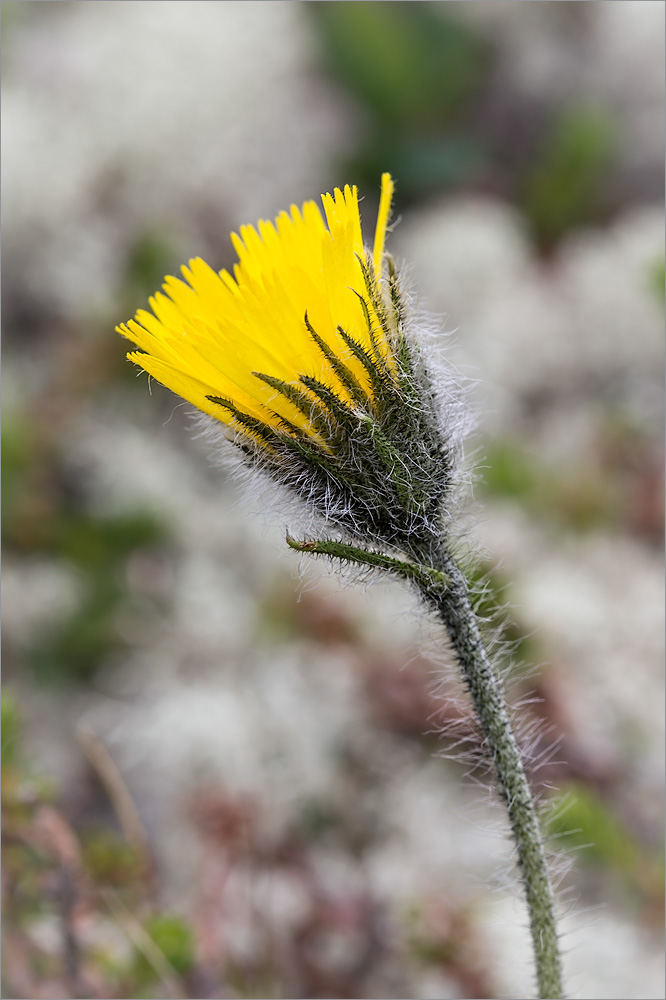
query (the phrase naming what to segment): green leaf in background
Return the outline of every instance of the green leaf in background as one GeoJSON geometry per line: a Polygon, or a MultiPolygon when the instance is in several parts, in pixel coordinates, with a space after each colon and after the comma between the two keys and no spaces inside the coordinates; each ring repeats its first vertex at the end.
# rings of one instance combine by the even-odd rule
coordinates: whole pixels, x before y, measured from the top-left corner
{"type": "Polygon", "coordinates": [[[545,463],[525,450],[518,441],[497,439],[487,443],[481,490],[485,495],[512,502],[542,521],[547,520],[560,529],[575,532],[583,532],[616,525],[624,515],[627,501],[624,496],[626,474],[622,468],[604,467],[601,454],[596,463],[554,465],[545,463]]]}
{"type": "Polygon", "coordinates": [[[14,696],[7,691],[3,690],[0,697],[1,714],[0,718],[2,746],[2,769],[17,767],[19,755],[20,722],[18,708],[14,696]]]}
{"type": "MultiPolygon", "coordinates": [[[[195,961],[193,932],[183,919],[175,915],[163,913],[149,917],[146,922],[144,928],[171,968],[177,975],[185,975],[193,968],[195,961]]],[[[132,982],[139,991],[139,995],[155,995],[148,988],[157,980],[156,968],[148,960],[143,950],[136,948],[131,971],[132,982]]]]}
{"type": "Polygon", "coordinates": [[[664,255],[660,255],[653,263],[649,270],[649,286],[655,297],[660,304],[664,304],[664,297],[666,290],[666,260],[664,255]]]}
{"type": "Polygon", "coordinates": [[[148,509],[136,509],[107,514],[91,508],[80,484],[80,471],[68,467],[66,449],[50,440],[47,431],[32,415],[11,414],[2,427],[2,486],[3,490],[2,539],[5,552],[17,558],[32,558],[66,564],[79,575],[81,595],[76,607],[44,627],[36,628],[24,648],[11,651],[18,663],[23,657],[41,681],[68,682],[91,677],[101,662],[122,645],[117,629],[121,613],[132,611],[133,597],[127,582],[127,566],[137,552],[162,549],[168,542],[168,532],[157,513],[148,509]]]}
{"type": "Polygon", "coordinates": [[[337,78],[378,119],[393,126],[405,125],[412,127],[418,122],[441,121],[452,115],[477,89],[485,69],[485,45],[461,23],[442,12],[443,4],[400,2],[336,2],[310,4],[320,35],[326,60],[337,78]]]}
{"type": "Polygon", "coordinates": [[[577,863],[592,866],[602,866],[620,876],[636,895],[647,900],[659,895],[663,905],[663,853],[658,847],[647,849],[609,803],[590,785],[579,782],[571,782],[562,788],[553,804],[554,808],[548,826],[548,835],[558,838],[558,843],[563,849],[577,852],[577,863]]]}
{"type": "Polygon", "coordinates": [[[164,233],[149,229],[144,229],[134,234],[134,238],[127,247],[125,264],[124,283],[122,289],[123,299],[135,301],[137,296],[146,297],[162,284],[165,275],[173,265],[174,254],[168,236],[164,233]]]}
{"type": "Polygon", "coordinates": [[[83,866],[88,876],[97,887],[112,887],[116,889],[135,890],[140,887],[144,860],[134,845],[130,844],[116,831],[100,825],[83,831],[80,838],[83,866]]]}
{"type": "Polygon", "coordinates": [[[457,130],[448,130],[442,134],[414,134],[398,130],[394,132],[389,130],[372,138],[350,162],[346,169],[362,184],[376,186],[377,178],[385,168],[399,179],[399,197],[402,204],[411,200],[417,201],[444,190],[449,191],[463,184],[473,184],[487,168],[488,160],[487,152],[474,137],[457,130]]]}
{"type": "Polygon", "coordinates": [[[527,174],[523,187],[522,206],[530,225],[537,245],[547,251],[568,231],[574,227],[599,220],[603,206],[603,183],[613,162],[618,142],[616,125],[609,112],[603,109],[578,106],[566,109],[552,121],[539,155],[527,174]]]}
{"type": "Polygon", "coordinates": [[[356,180],[373,184],[385,169],[399,178],[401,199],[423,196],[427,191],[455,186],[477,173],[484,160],[482,145],[462,121],[468,105],[487,79],[488,45],[444,9],[450,5],[421,2],[333,2],[309,4],[327,67],[340,85],[350,92],[367,114],[365,137],[347,168],[356,180]]]}
{"type": "Polygon", "coordinates": [[[589,863],[601,863],[625,872],[633,870],[638,860],[638,847],[633,837],[593,789],[580,783],[571,783],[564,788],[559,797],[562,807],[550,821],[549,828],[550,835],[557,835],[566,847],[576,849],[581,852],[581,861],[589,863]]]}

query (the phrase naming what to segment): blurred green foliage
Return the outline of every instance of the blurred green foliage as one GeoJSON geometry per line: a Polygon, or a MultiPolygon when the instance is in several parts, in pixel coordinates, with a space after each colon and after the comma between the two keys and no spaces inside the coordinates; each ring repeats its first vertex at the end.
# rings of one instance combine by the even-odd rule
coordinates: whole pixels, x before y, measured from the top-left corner
{"type": "Polygon", "coordinates": [[[663,893],[663,859],[660,849],[648,850],[620,817],[612,806],[592,786],[578,782],[571,782],[562,788],[552,804],[553,810],[548,826],[548,834],[557,838],[558,845],[565,850],[575,851],[579,863],[591,866],[602,866],[624,879],[636,893],[647,896],[663,893]]]}
{"type": "Polygon", "coordinates": [[[663,538],[663,449],[654,436],[625,413],[609,408],[597,426],[594,440],[587,456],[581,456],[575,462],[542,457],[538,448],[527,449],[517,438],[492,440],[487,443],[480,490],[488,496],[512,501],[552,530],[576,534],[590,531],[627,530],[651,544],[661,545],[663,538]]]}
{"type": "Polygon", "coordinates": [[[521,203],[537,245],[546,250],[555,245],[568,231],[577,226],[600,221],[604,205],[604,180],[612,164],[618,143],[616,127],[610,113],[600,108],[572,107],[560,111],[550,122],[535,161],[529,168],[523,181],[521,203]]]}
{"type": "Polygon", "coordinates": [[[487,444],[481,489],[488,495],[516,501],[535,516],[548,518],[555,525],[573,531],[585,531],[616,524],[623,508],[622,484],[616,470],[604,468],[602,464],[582,468],[578,466],[547,467],[514,440],[497,440],[487,444]]]}
{"type": "Polygon", "coordinates": [[[117,624],[119,613],[132,603],[127,584],[127,565],[136,552],[164,545],[167,536],[166,529],[153,511],[135,510],[114,514],[103,514],[90,508],[81,481],[81,469],[70,470],[60,446],[56,446],[36,420],[12,416],[2,423],[2,539],[5,550],[25,557],[37,556],[66,564],[74,569],[80,580],[80,599],[72,611],[35,633],[23,654],[41,680],[66,681],[89,678],[108,654],[119,647],[117,624]]]}
{"type": "Polygon", "coordinates": [[[21,721],[16,696],[5,689],[2,694],[3,755],[2,766],[2,890],[5,942],[3,950],[3,996],[38,996],[37,988],[49,988],[49,996],[92,996],[159,997],[164,995],[164,972],[168,972],[172,995],[192,996],[194,991],[180,984],[179,977],[188,975],[195,965],[194,933],[184,918],[159,908],[152,897],[152,882],[146,879],[145,858],[112,829],[100,826],[81,830],[76,828],[61,810],[57,790],[24,762],[21,741],[21,721]],[[17,993],[8,985],[16,970],[7,951],[13,948],[21,955],[21,981],[25,992],[17,993]],[[56,930],[45,947],[40,928],[56,930]],[[151,947],[161,961],[151,961],[151,947]],[[93,984],[94,993],[86,991],[86,983],[93,984]]]}
{"type": "Polygon", "coordinates": [[[571,783],[561,790],[557,803],[559,807],[549,825],[549,835],[557,835],[565,847],[579,851],[581,861],[585,863],[603,863],[626,873],[634,870],[640,856],[640,850],[631,834],[592,788],[580,783],[571,783]]]}
{"type": "MultiPolygon", "coordinates": [[[[195,963],[194,938],[191,928],[181,917],[166,913],[158,913],[148,918],[143,927],[177,974],[184,975],[191,971],[195,963]]],[[[136,948],[131,967],[131,976],[136,988],[140,991],[153,986],[155,982],[155,970],[141,950],[136,948]]]]}
{"type": "Polygon", "coordinates": [[[3,808],[3,816],[11,821],[12,817],[25,816],[32,807],[35,801],[51,801],[54,797],[55,791],[51,782],[47,778],[35,776],[25,763],[21,744],[22,720],[17,695],[5,686],[0,694],[1,716],[0,714],[2,749],[1,763],[2,775],[1,789],[3,808]]]}
{"type": "Polygon", "coordinates": [[[22,720],[16,695],[4,687],[1,695],[2,747],[2,773],[1,794],[2,816],[3,916],[12,923],[20,924],[40,916],[49,906],[44,889],[44,879],[50,871],[50,860],[35,837],[28,834],[38,808],[45,805],[50,806],[55,797],[55,790],[49,781],[36,774],[25,764],[21,742],[22,720]]]}
{"type": "Polygon", "coordinates": [[[12,769],[18,765],[18,744],[20,727],[17,706],[14,698],[8,691],[2,690],[0,698],[0,728],[2,744],[2,768],[12,769]]]}
{"type": "Polygon", "coordinates": [[[441,4],[398,2],[336,2],[315,4],[312,9],[322,29],[326,55],[331,67],[356,97],[372,111],[376,119],[391,128],[406,128],[450,118],[477,89],[485,63],[483,44],[457,20],[443,13],[441,4]]]}
{"type": "Polygon", "coordinates": [[[364,138],[349,169],[357,179],[373,190],[382,171],[389,170],[399,179],[401,198],[420,197],[430,190],[463,182],[482,168],[484,161],[483,142],[464,127],[466,110],[483,83],[488,65],[488,46],[454,17],[449,16],[442,4],[398,2],[333,2],[308,4],[319,34],[325,65],[366,112],[364,138]]]}
{"type": "Polygon", "coordinates": [[[660,304],[664,305],[664,296],[666,292],[666,257],[662,255],[655,260],[649,271],[649,286],[655,297],[660,304]]]}
{"type": "Polygon", "coordinates": [[[5,0],[0,7],[0,15],[2,42],[2,55],[4,59],[8,53],[12,53],[12,46],[8,43],[13,40],[14,29],[19,26],[26,17],[30,16],[29,5],[24,3],[19,0],[5,0]]]}
{"type": "Polygon", "coordinates": [[[540,477],[536,462],[533,457],[526,454],[514,443],[497,439],[486,447],[486,462],[483,467],[483,486],[490,494],[512,498],[520,498],[531,497],[539,485],[540,477]]]}
{"type": "Polygon", "coordinates": [[[411,958],[419,964],[438,967],[446,972],[458,987],[457,997],[481,997],[494,995],[490,964],[479,945],[477,934],[478,916],[468,904],[458,902],[445,894],[413,906],[407,915],[408,943],[411,958]]]}
{"type": "Polygon", "coordinates": [[[137,308],[137,304],[160,288],[170,267],[172,268],[175,255],[169,239],[166,234],[150,229],[137,232],[127,248],[124,270],[122,277],[122,299],[128,303],[127,314],[133,314],[137,308]]]}
{"type": "Polygon", "coordinates": [[[134,891],[145,874],[145,860],[136,848],[125,840],[115,831],[103,826],[94,826],[81,831],[82,864],[87,874],[96,886],[107,886],[118,890],[123,889],[134,891]]]}
{"type": "Polygon", "coordinates": [[[319,37],[324,65],[364,112],[362,135],[350,162],[339,166],[370,191],[375,189],[380,174],[387,169],[397,178],[399,203],[471,187],[503,192],[525,215],[537,248],[548,252],[568,231],[579,225],[600,222],[608,212],[608,178],[612,173],[619,144],[616,122],[606,108],[575,104],[563,108],[497,91],[495,47],[456,15],[456,3],[404,2],[332,2],[307,4],[319,37]]]}

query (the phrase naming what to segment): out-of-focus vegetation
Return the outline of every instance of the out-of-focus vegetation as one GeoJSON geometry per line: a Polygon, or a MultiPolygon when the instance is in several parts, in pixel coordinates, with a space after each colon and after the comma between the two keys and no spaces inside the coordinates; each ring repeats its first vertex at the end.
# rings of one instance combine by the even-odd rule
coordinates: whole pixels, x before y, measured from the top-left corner
{"type": "Polygon", "coordinates": [[[485,141],[468,126],[472,104],[487,78],[489,63],[488,47],[453,15],[438,13],[432,3],[362,2],[310,4],[310,12],[318,29],[325,60],[340,84],[350,91],[364,112],[364,138],[352,163],[342,168],[351,172],[369,190],[373,190],[382,171],[387,169],[400,179],[400,197],[406,199],[421,198],[435,190],[469,184],[486,167],[488,154],[485,141]]]}
{"type": "MultiPolygon", "coordinates": [[[[34,773],[23,758],[17,702],[7,691],[1,700],[4,743],[2,800],[3,826],[4,996],[45,996],[163,998],[273,995],[286,983],[290,995],[351,997],[364,992],[386,959],[381,930],[386,917],[363,875],[363,853],[368,844],[359,839],[357,812],[339,811],[323,825],[313,821],[317,804],[283,838],[271,839],[269,819],[251,798],[233,797],[218,788],[198,789],[185,804],[200,855],[197,882],[199,889],[176,911],[160,906],[160,872],[141,841],[131,842],[114,827],[70,822],[57,789],[34,773]],[[344,843],[359,858],[356,884],[334,892],[316,863],[317,853],[328,841],[344,843]],[[251,904],[254,883],[272,881],[299,899],[299,908],[289,921],[277,925],[269,912],[251,904]]],[[[416,902],[404,921],[411,929],[404,944],[409,962],[446,971],[460,987],[461,996],[481,995],[478,985],[490,983],[487,966],[465,905],[439,897],[416,902]]]]}
{"type": "Polygon", "coordinates": [[[548,252],[573,228],[607,218],[611,209],[611,191],[618,141],[615,119],[603,108],[573,105],[568,107],[512,104],[510,94],[498,94],[494,47],[457,17],[454,4],[358,1],[308,4],[319,35],[324,61],[338,82],[355,99],[363,116],[363,137],[351,162],[341,165],[342,173],[359,177],[364,187],[372,191],[381,172],[388,169],[400,180],[398,194],[401,203],[420,200],[437,192],[468,190],[500,191],[522,210],[537,248],[548,252]]]}
{"type": "Polygon", "coordinates": [[[656,298],[660,304],[664,301],[664,294],[666,290],[666,261],[662,255],[655,261],[650,273],[650,286],[653,290],[656,298]]]}
{"type": "Polygon", "coordinates": [[[4,996],[149,997],[193,995],[193,987],[179,982],[191,972],[193,965],[193,931],[179,915],[158,909],[152,899],[152,883],[143,853],[113,829],[90,827],[74,829],[62,809],[58,790],[35,774],[23,757],[21,742],[21,722],[15,697],[4,691],[2,698],[3,761],[2,765],[4,962],[3,989],[4,996]]]}
{"type": "Polygon", "coordinates": [[[552,116],[533,162],[526,169],[519,200],[529,222],[536,245],[547,249],[553,246],[572,229],[583,224],[598,222],[603,216],[605,180],[612,169],[616,144],[616,129],[612,118],[600,108],[572,107],[552,116]]]}
{"type": "Polygon", "coordinates": [[[574,853],[577,865],[602,873],[606,870],[625,883],[634,895],[635,905],[645,907],[646,915],[657,913],[663,908],[663,884],[664,878],[663,843],[647,845],[642,841],[639,831],[631,827],[630,817],[625,818],[618,814],[618,806],[610,802],[591,785],[579,782],[572,782],[563,786],[552,804],[553,816],[549,825],[549,833],[557,838],[563,848],[574,853]]]}
{"type": "MultiPolygon", "coordinates": [[[[46,559],[74,571],[80,596],[69,613],[31,634],[24,649],[15,651],[42,681],[87,681],[121,644],[118,628],[120,615],[131,610],[132,598],[127,586],[127,565],[134,554],[157,549],[165,540],[165,530],[153,511],[132,511],[118,515],[101,514],[89,508],[80,470],[69,467],[61,446],[38,419],[8,417],[2,424],[2,540],[7,556],[46,559]]],[[[12,654],[5,666],[12,672],[12,654]]]]}
{"type": "Polygon", "coordinates": [[[663,536],[663,512],[660,505],[659,477],[660,457],[658,446],[643,433],[620,420],[613,424],[609,419],[587,461],[565,462],[545,464],[534,449],[528,451],[515,440],[495,440],[487,444],[480,490],[485,495],[519,503],[523,509],[558,530],[578,533],[622,527],[650,542],[659,544],[663,536]]]}

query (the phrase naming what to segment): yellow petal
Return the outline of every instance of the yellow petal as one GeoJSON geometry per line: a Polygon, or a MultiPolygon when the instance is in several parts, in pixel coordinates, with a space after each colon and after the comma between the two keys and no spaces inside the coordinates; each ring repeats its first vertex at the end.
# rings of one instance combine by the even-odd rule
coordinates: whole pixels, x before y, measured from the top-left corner
{"type": "MultiPolygon", "coordinates": [[[[339,326],[370,350],[372,344],[359,294],[368,299],[359,258],[369,259],[363,245],[357,189],[348,185],[322,197],[323,214],[314,201],[305,202],[300,209],[294,205],[275,219],[241,227],[231,239],[239,259],[232,272],[214,270],[200,258],[193,258],[182,270],[182,278],[167,276],[162,289],[150,299],[151,311],[140,310],[134,319],[116,329],[141,349],[128,355],[132,361],[202,411],[223,422],[232,422],[229,412],[207,400],[208,395],[228,398],[241,410],[278,428],[283,417],[317,437],[304,414],[252,373],[259,372],[296,385],[301,375],[313,376],[331,387],[343,399],[349,395],[308,331],[304,316],[332,351],[339,356],[371,397],[367,374],[338,333],[339,326]]],[[[372,260],[374,275],[379,281],[393,188],[391,177],[384,173],[372,260]]],[[[383,336],[371,305],[367,304],[381,341],[383,336]]]]}

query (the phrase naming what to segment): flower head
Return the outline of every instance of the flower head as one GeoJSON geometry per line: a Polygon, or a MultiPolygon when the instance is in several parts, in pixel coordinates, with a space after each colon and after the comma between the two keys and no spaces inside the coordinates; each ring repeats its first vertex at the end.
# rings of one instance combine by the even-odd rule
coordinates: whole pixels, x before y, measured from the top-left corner
{"type": "Polygon", "coordinates": [[[232,271],[216,272],[198,257],[182,268],[185,281],[167,276],[162,291],[150,299],[151,312],[143,310],[117,330],[138,346],[127,357],[204,413],[232,429],[232,437],[251,463],[260,465],[301,495],[314,510],[341,528],[403,549],[410,534],[432,531],[451,478],[452,446],[439,418],[436,400],[418,345],[405,330],[405,304],[393,262],[384,249],[393,191],[393,179],[384,173],[373,249],[364,248],[356,187],[348,187],[322,197],[324,215],[312,200],[279,215],[276,220],[243,227],[231,238],[240,259],[232,271]]]}

